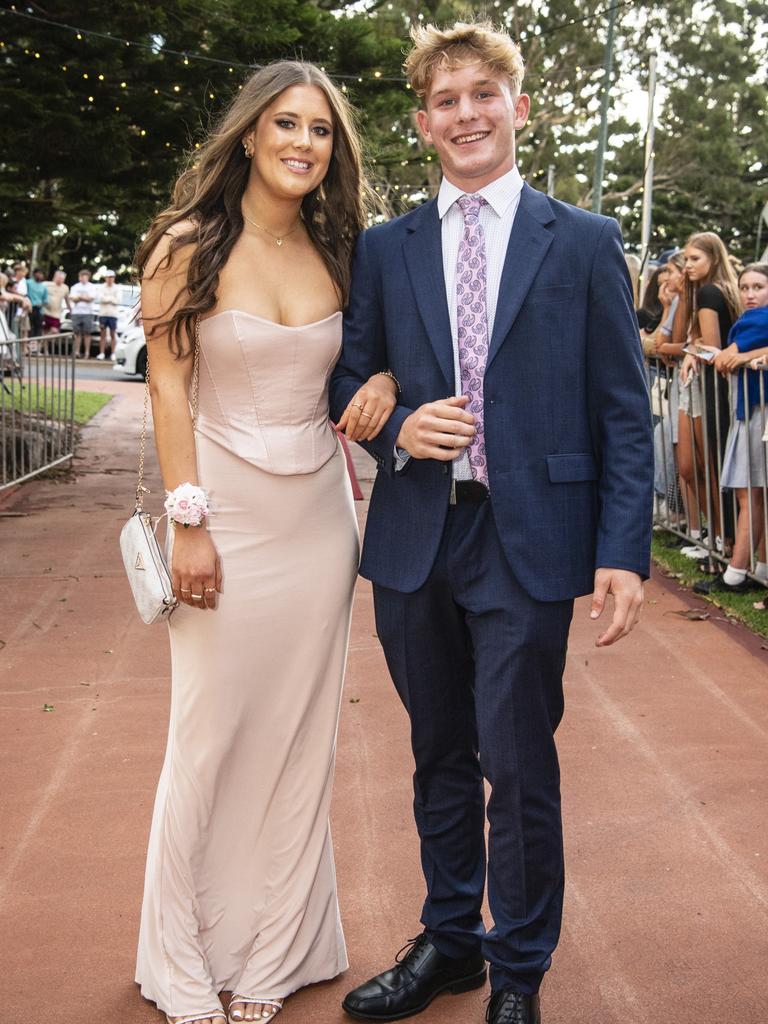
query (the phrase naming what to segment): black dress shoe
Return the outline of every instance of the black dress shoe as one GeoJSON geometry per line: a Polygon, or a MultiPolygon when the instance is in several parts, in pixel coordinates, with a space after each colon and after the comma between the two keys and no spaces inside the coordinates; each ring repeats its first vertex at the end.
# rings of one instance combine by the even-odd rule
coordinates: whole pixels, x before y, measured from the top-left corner
{"type": "Polygon", "coordinates": [[[486,1015],[486,1021],[490,1024],[541,1024],[539,995],[528,995],[514,991],[510,988],[504,988],[493,994],[489,1003],[486,1015]]]}
{"type": "Polygon", "coordinates": [[[342,1003],[342,1008],[353,1017],[362,1020],[387,1022],[400,1020],[424,1011],[436,996],[446,991],[455,994],[481,987],[486,981],[486,963],[480,952],[460,958],[449,957],[439,952],[426,935],[422,933],[398,953],[396,966],[377,976],[350,992],[342,1003]],[[401,954],[407,949],[407,953],[400,959],[401,954]]]}

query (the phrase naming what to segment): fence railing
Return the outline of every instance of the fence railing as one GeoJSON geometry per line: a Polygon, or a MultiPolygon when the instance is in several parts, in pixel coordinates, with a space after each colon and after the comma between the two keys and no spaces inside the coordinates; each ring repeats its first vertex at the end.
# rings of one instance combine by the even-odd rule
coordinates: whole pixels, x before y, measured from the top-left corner
{"type": "Polygon", "coordinates": [[[2,462],[0,477],[0,490],[30,478],[71,458],[74,451],[75,354],[72,348],[72,336],[60,334],[22,340],[0,340],[0,455],[2,462]]]}
{"type": "Polygon", "coordinates": [[[701,548],[701,559],[707,561],[710,568],[723,567],[732,559],[734,544],[745,556],[747,575],[756,583],[768,586],[764,577],[756,575],[758,564],[766,562],[765,545],[768,534],[768,446],[766,442],[768,371],[743,368],[725,378],[710,365],[702,364],[699,373],[684,385],[678,364],[666,365],[663,360],[651,357],[646,362],[654,425],[655,471],[655,523],[701,548]]]}

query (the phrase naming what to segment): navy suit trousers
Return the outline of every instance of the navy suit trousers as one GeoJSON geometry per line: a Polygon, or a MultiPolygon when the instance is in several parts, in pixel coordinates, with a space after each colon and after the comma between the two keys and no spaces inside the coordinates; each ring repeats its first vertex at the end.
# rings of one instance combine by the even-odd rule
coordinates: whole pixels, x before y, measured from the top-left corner
{"type": "Polygon", "coordinates": [[[377,629],[394,683],[410,718],[414,759],[414,806],[427,892],[421,921],[437,948],[455,957],[480,948],[491,965],[492,989],[510,986],[523,993],[537,992],[559,937],[564,883],[559,770],[554,734],[563,714],[562,680],[573,601],[538,602],[513,577],[499,539],[490,501],[479,505],[462,503],[450,509],[436,562],[426,583],[413,594],[374,585],[377,629]],[[487,933],[481,918],[486,868],[493,926],[487,933]],[[488,853],[485,844],[486,806],[484,780],[490,785],[488,853]]]}

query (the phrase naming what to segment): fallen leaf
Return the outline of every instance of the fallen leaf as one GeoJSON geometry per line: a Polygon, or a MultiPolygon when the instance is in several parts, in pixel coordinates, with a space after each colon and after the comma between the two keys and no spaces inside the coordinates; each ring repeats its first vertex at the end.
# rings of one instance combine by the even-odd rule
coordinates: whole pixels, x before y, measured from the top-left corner
{"type": "Polygon", "coordinates": [[[360,702],[360,698],[350,698],[348,703],[355,704],[360,702]]]}
{"type": "Polygon", "coordinates": [[[48,704],[49,703],[44,703],[43,707],[43,711],[46,712],[53,712],[55,709],[54,705],[48,704]]]}

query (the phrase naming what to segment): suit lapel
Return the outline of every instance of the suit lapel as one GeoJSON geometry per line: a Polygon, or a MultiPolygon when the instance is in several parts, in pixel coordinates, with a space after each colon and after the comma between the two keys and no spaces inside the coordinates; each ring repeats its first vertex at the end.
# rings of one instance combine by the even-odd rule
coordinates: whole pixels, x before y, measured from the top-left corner
{"type": "Polygon", "coordinates": [[[453,347],[443,268],[441,224],[438,214],[436,201],[432,200],[418,209],[403,245],[406,266],[413,288],[418,309],[441,369],[452,394],[455,384],[453,347]]]}
{"type": "Polygon", "coordinates": [[[544,195],[524,184],[510,236],[501,278],[493,332],[490,344],[487,366],[491,363],[509,333],[553,239],[552,232],[543,225],[555,220],[551,205],[544,195]]]}

